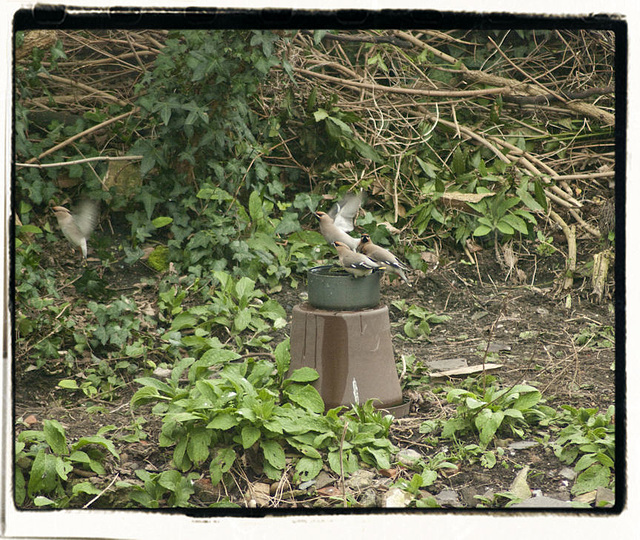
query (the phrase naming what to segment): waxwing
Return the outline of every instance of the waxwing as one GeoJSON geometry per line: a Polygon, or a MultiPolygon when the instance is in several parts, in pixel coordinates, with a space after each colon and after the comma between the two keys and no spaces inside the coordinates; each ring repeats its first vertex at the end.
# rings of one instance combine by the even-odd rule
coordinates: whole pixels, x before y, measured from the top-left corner
{"type": "Polygon", "coordinates": [[[403,270],[408,270],[408,267],[389,251],[373,243],[368,234],[363,234],[359,244],[357,247],[357,252],[364,254],[372,260],[383,265],[387,271],[391,272],[399,276],[407,285],[411,286],[403,270]]]}
{"type": "Polygon", "coordinates": [[[95,225],[97,214],[97,208],[96,204],[90,201],[84,201],[79,206],[76,212],[73,215],[67,208],[60,206],[55,206],[52,208],[62,231],[67,240],[75,247],[80,246],[84,260],[87,256],[87,241],[95,225]]]}
{"type": "Polygon", "coordinates": [[[372,273],[373,270],[379,268],[384,268],[383,266],[372,260],[364,254],[355,252],[342,242],[336,241],[334,245],[338,253],[340,264],[346,271],[357,277],[361,277],[372,273]]]}
{"type": "Polygon", "coordinates": [[[328,243],[333,245],[334,242],[338,241],[347,245],[351,250],[355,250],[359,242],[359,240],[347,234],[354,229],[354,219],[363,201],[363,192],[347,194],[342,200],[334,204],[328,212],[315,212],[314,214],[319,221],[320,231],[323,236],[328,243]]]}

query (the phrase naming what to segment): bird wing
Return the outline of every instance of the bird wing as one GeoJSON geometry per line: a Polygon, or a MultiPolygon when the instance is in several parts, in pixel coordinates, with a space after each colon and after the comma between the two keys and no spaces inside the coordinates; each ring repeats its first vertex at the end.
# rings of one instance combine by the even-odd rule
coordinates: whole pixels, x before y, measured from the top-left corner
{"type": "Polygon", "coordinates": [[[80,203],[74,215],[75,223],[81,233],[85,238],[89,237],[96,224],[97,212],[97,206],[95,202],[86,200],[80,203]]]}
{"type": "Polygon", "coordinates": [[[335,203],[327,213],[334,220],[334,224],[342,230],[346,232],[351,232],[354,228],[353,221],[363,201],[363,192],[357,193],[349,193],[341,200],[337,203],[335,203]]]}

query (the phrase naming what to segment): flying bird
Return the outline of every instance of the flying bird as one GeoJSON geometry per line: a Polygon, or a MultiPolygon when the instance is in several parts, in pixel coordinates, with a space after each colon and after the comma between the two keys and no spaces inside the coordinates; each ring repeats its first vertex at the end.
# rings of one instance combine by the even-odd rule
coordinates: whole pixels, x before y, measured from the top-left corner
{"type": "Polygon", "coordinates": [[[76,212],[73,215],[67,208],[60,206],[54,206],[52,209],[56,217],[61,230],[69,242],[75,247],[80,247],[84,259],[87,259],[87,241],[95,226],[97,214],[97,208],[96,204],[90,201],[84,201],[79,206],[76,212]]]}

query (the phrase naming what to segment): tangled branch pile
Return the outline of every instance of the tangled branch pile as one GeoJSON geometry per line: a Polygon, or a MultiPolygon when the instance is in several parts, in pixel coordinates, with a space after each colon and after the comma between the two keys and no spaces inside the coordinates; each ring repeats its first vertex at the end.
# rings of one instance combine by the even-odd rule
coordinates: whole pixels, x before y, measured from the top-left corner
{"type": "MultiPolygon", "coordinates": [[[[547,205],[537,213],[563,230],[569,244],[569,270],[575,269],[575,237],[572,223],[589,238],[599,238],[609,225],[598,222],[601,211],[612,198],[615,156],[614,125],[614,36],[612,32],[579,30],[489,31],[374,31],[331,32],[301,31],[279,33],[273,53],[277,66],[269,71],[253,105],[260,118],[275,120],[279,142],[260,149],[260,157],[285,169],[303,171],[313,191],[328,191],[340,178],[371,191],[389,221],[407,230],[407,242],[424,241],[427,223],[446,225],[444,214],[451,209],[473,215],[469,202],[481,200],[467,197],[481,185],[493,191],[521,184],[524,178],[541,184],[547,205]],[[437,198],[446,205],[425,207],[437,198]]],[[[45,62],[29,95],[20,96],[33,122],[45,127],[54,115],[68,123],[77,116],[102,112],[105,126],[124,108],[127,123],[138,118],[137,100],[144,91],[142,82],[159,60],[170,33],[161,31],[49,32],[29,32],[17,55],[19,65],[29,61],[29,52],[52,47],[51,61],[45,62]]],[[[132,138],[153,136],[142,123],[127,137],[116,127],[93,134],[96,147],[102,155],[127,154],[132,138]]],[[[471,236],[473,226],[453,235],[462,244],[471,236]]],[[[33,157],[34,163],[48,152],[33,157]]]]}

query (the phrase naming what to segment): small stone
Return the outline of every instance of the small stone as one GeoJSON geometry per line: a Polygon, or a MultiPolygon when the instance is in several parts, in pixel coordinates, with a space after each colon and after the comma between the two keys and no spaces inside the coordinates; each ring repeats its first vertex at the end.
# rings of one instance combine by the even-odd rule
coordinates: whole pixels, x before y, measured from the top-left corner
{"type": "Polygon", "coordinates": [[[594,503],[596,499],[597,491],[595,490],[579,495],[574,498],[574,501],[577,502],[588,504],[594,503]]]}
{"type": "Polygon", "coordinates": [[[435,496],[436,500],[440,506],[458,507],[462,506],[459,500],[457,492],[452,490],[443,490],[435,496]]]}
{"type": "Polygon", "coordinates": [[[474,508],[478,505],[479,501],[476,497],[476,495],[480,495],[479,490],[471,485],[467,487],[462,487],[460,490],[460,494],[463,502],[466,507],[474,508]]]}
{"type": "Polygon", "coordinates": [[[601,486],[596,489],[596,494],[595,507],[611,507],[615,502],[615,493],[611,490],[605,487],[601,486]]]}
{"type": "Polygon", "coordinates": [[[508,449],[513,450],[521,450],[530,448],[535,446],[539,444],[538,442],[532,441],[515,441],[510,444],[509,443],[508,449]]]}
{"type": "Polygon", "coordinates": [[[153,372],[153,376],[160,379],[166,379],[170,377],[173,370],[165,368],[157,367],[153,372]]]}
{"type": "Polygon", "coordinates": [[[509,351],[511,350],[511,346],[505,343],[496,341],[497,342],[491,342],[487,348],[487,352],[492,353],[503,351],[509,351]]]}
{"type": "Polygon", "coordinates": [[[356,490],[361,490],[370,487],[373,482],[374,476],[375,478],[375,473],[371,471],[363,469],[360,469],[355,472],[347,479],[345,481],[345,486],[351,489],[356,490]]]}
{"type": "Polygon", "coordinates": [[[412,498],[410,494],[404,492],[398,488],[392,488],[386,493],[384,503],[384,507],[389,508],[403,508],[407,506],[411,502],[412,498]]]}
{"type": "Polygon", "coordinates": [[[396,455],[396,460],[400,463],[406,466],[411,466],[415,464],[422,459],[422,455],[418,452],[412,449],[401,449],[396,455]]]}
{"type": "Polygon", "coordinates": [[[527,481],[527,477],[529,470],[529,466],[525,466],[517,475],[510,487],[509,491],[518,498],[523,500],[531,498],[531,491],[528,485],[527,481]]]}
{"type": "Polygon", "coordinates": [[[467,362],[464,358],[453,358],[451,359],[438,360],[430,362],[426,362],[426,364],[432,372],[446,371],[452,369],[456,369],[461,368],[469,366],[467,362]]]}
{"type": "Polygon", "coordinates": [[[335,482],[336,479],[324,471],[321,471],[315,479],[317,489],[320,489],[335,482]]]}
{"type": "Polygon", "coordinates": [[[375,489],[366,489],[358,499],[359,505],[362,507],[367,508],[376,507],[376,498],[377,494],[375,489]]]}
{"type": "Polygon", "coordinates": [[[522,502],[513,504],[510,508],[560,508],[564,507],[571,508],[572,506],[570,502],[551,498],[552,497],[542,496],[530,498],[522,502]]]}
{"type": "Polygon", "coordinates": [[[577,475],[577,474],[573,469],[568,467],[564,467],[559,473],[563,478],[565,478],[570,481],[575,479],[577,475]]]}
{"type": "MultiPolygon", "coordinates": [[[[315,478],[314,480],[310,480],[303,482],[299,484],[298,488],[302,490],[307,490],[307,489],[315,484],[316,484],[315,478]]],[[[277,484],[273,484],[276,485],[277,487],[277,484]]]]}

